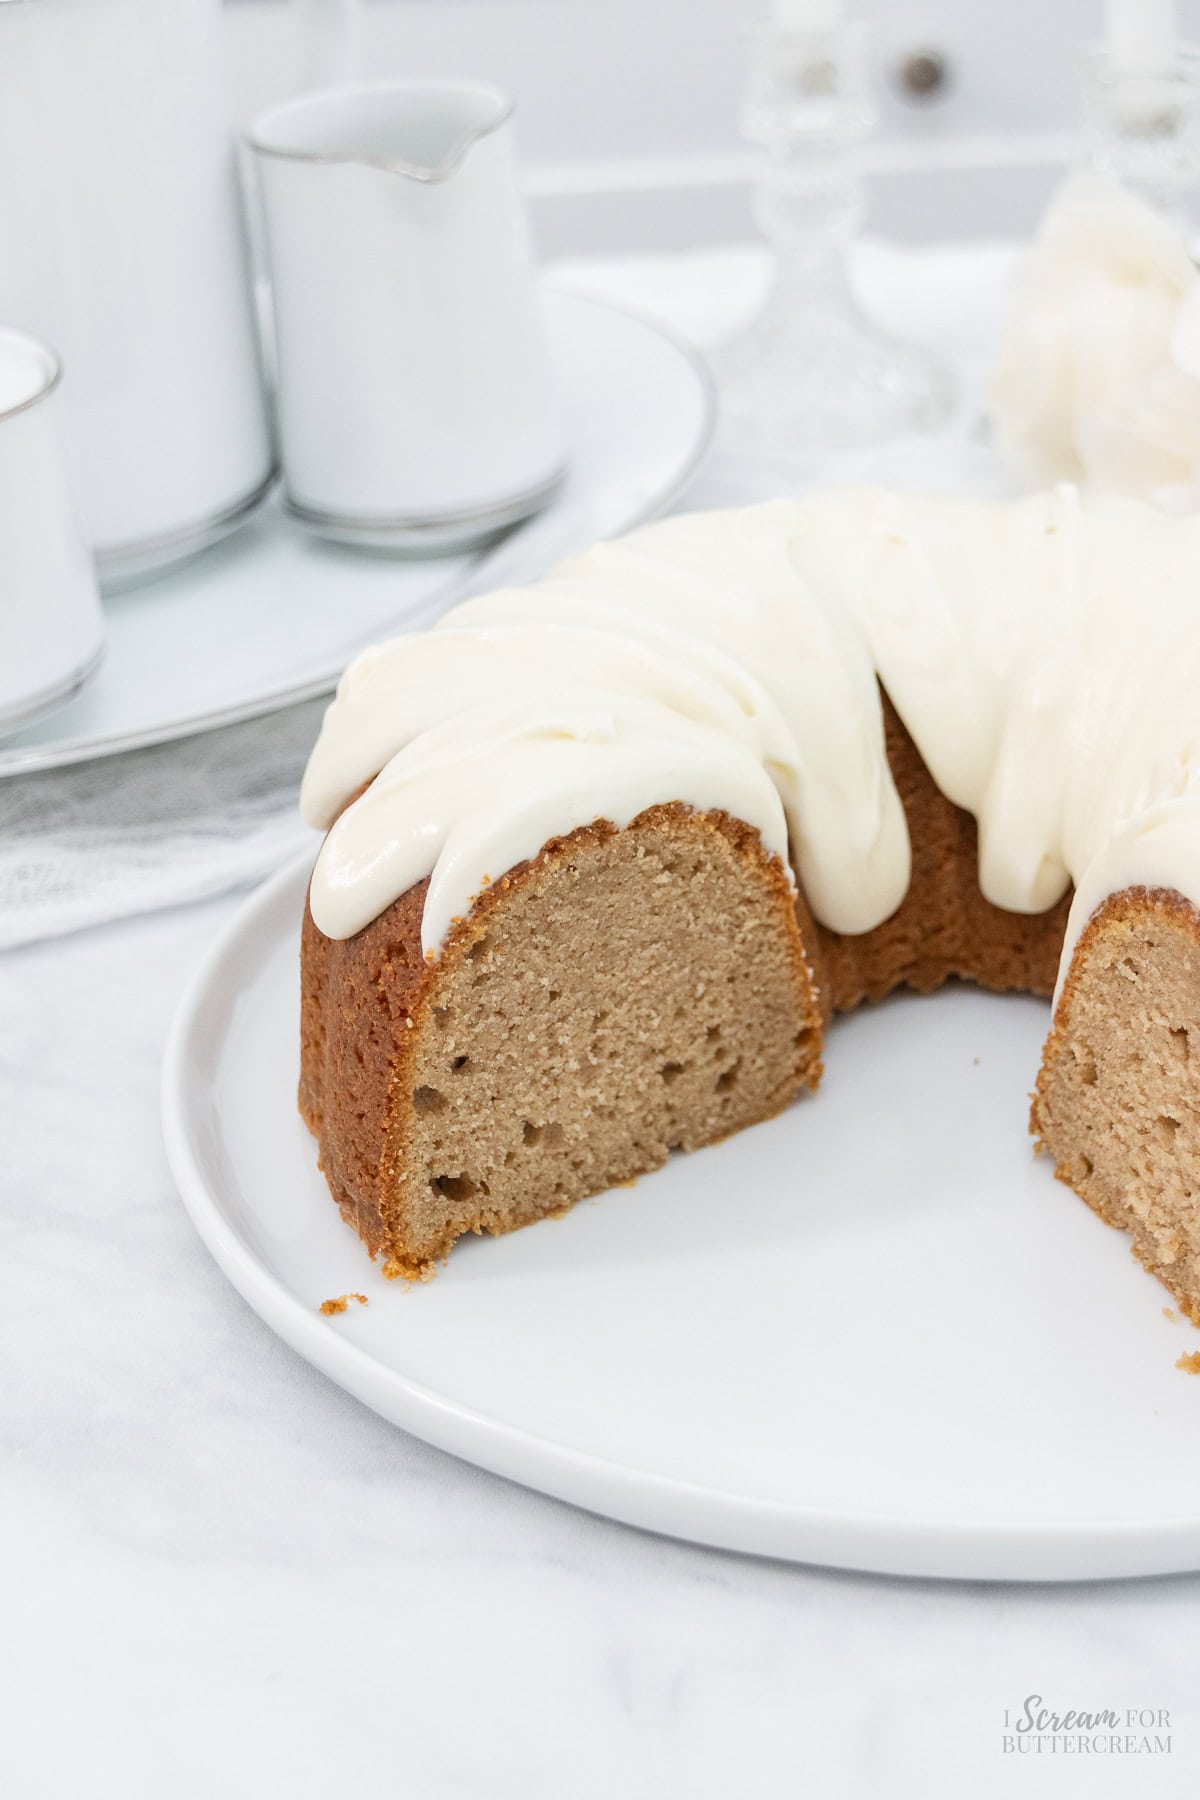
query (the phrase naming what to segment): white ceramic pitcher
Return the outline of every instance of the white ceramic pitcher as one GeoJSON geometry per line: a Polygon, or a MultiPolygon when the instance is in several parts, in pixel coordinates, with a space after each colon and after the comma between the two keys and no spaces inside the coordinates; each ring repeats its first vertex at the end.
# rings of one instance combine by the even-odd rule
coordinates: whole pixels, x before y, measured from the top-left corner
{"type": "Polygon", "coordinates": [[[333,89],[289,101],[255,120],[249,139],[256,155],[275,319],[280,429],[286,504],[310,529],[335,539],[403,554],[462,549],[485,541],[544,506],[563,478],[564,450],[509,129],[512,101],[500,90],[467,81],[412,81],[333,89]]]}
{"type": "MultiPolygon", "coordinates": [[[[63,395],[86,530],[104,580],[120,580],[179,559],[234,528],[265,496],[274,475],[273,445],[264,391],[234,141],[227,112],[220,0],[0,0],[0,322],[36,333],[53,344],[68,371],[63,395]]],[[[301,0],[332,76],[343,79],[350,0],[301,0]]],[[[318,76],[318,57],[310,53],[307,73],[318,76]]]]}

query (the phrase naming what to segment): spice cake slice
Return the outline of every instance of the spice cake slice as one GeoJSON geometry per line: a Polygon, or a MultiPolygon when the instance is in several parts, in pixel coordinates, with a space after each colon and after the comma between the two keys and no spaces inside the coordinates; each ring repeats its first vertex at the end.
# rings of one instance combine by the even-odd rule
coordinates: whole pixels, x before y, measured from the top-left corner
{"type": "Polygon", "coordinates": [[[796,894],[778,857],[765,854],[757,831],[725,814],[671,804],[649,808],[621,831],[602,822],[572,832],[488,887],[431,961],[421,950],[422,882],[351,939],[331,940],[307,916],[304,927],[301,1110],[321,1144],[323,1169],[344,1215],[393,1275],[426,1276],[464,1232],[504,1233],[661,1165],[671,1151],[705,1145],[781,1110],[800,1087],[815,1087],[820,1076],[821,1007],[797,915],[796,894]]]}

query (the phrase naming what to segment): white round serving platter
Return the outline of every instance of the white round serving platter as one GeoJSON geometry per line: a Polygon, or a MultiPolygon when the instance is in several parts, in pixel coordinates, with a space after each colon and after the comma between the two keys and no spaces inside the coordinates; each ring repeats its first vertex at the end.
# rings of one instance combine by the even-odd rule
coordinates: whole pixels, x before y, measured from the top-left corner
{"type": "Polygon", "coordinates": [[[714,391],[704,366],[691,351],[645,320],[602,303],[547,288],[544,297],[549,341],[564,409],[569,465],[565,484],[542,512],[482,554],[399,559],[321,541],[286,516],[278,495],[237,534],[150,583],[106,597],[106,654],[98,674],[71,704],[0,741],[0,778],[70,764],[226,725],[328,692],[353,654],[381,637],[429,623],[456,599],[493,587],[536,577],[561,557],[629,529],[667,507],[689,481],[709,443],[715,422],[714,391]]]}
{"type": "Polygon", "coordinates": [[[512,1236],[463,1240],[430,1284],[387,1282],[338,1215],[316,1166],[316,1147],[296,1113],[299,930],[308,865],[288,868],[247,902],[200,968],[173,1026],[164,1068],[164,1131],[172,1170],[201,1237],[243,1298],[301,1355],[387,1419],[473,1463],[604,1515],[659,1532],[755,1554],[894,1574],[1005,1580],[1128,1576],[1200,1568],[1200,1382],[1174,1366],[1200,1339],[1190,1325],[1164,1316],[1170,1297],[1032,1152],[1025,1121],[1048,1010],[1042,1002],[955,987],[866,1009],[832,1028],[822,1089],[777,1119],[512,1236]],[[322,1317],[321,1300],[358,1290],[370,1305],[322,1317]]]}

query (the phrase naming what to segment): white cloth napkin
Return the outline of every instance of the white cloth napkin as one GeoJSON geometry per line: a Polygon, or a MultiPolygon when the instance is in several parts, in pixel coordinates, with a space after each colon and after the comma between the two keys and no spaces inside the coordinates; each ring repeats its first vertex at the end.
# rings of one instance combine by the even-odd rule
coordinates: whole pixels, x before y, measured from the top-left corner
{"type": "Polygon", "coordinates": [[[300,778],[325,702],[309,702],[261,719],[126,754],[0,782],[0,949],[203,897],[264,877],[314,837],[301,822],[296,806],[300,778]]]}
{"type": "MultiPolygon", "coordinates": [[[[0,781],[0,949],[206,896],[262,878],[313,837],[295,810],[300,777],[324,704],[312,702],[233,727],[60,770],[0,781]]],[[[979,244],[913,250],[867,241],[856,247],[855,272],[861,299],[888,330],[936,346],[963,380],[964,403],[955,422],[940,438],[890,446],[886,453],[830,461],[826,478],[892,480],[898,485],[996,491],[997,471],[990,453],[976,444],[981,376],[998,339],[1015,252],[1009,245],[979,244]]],[[[575,260],[552,269],[555,283],[641,312],[703,348],[735,330],[757,304],[769,266],[762,250],[743,248],[667,257],[575,260]]],[[[773,497],[781,482],[770,466],[727,457],[717,448],[684,500],[685,507],[726,505],[773,497]]]]}

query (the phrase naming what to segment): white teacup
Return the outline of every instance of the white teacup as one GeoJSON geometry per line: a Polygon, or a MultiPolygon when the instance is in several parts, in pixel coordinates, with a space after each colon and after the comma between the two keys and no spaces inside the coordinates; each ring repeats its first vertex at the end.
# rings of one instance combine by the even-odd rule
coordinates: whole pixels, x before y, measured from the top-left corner
{"type": "Polygon", "coordinates": [[[274,478],[274,453],[251,289],[233,135],[225,116],[222,7],[217,0],[50,0],[14,5],[0,2],[0,317],[54,342],[68,370],[64,406],[85,528],[104,580],[115,585],[167,566],[224,535],[256,508],[274,478]]]}
{"type": "Polygon", "coordinates": [[[563,445],[550,378],[522,203],[517,189],[509,132],[512,102],[499,90],[469,82],[414,82],[324,91],[295,99],[264,114],[252,128],[273,297],[280,434],[287,503],[293,514],[322,535],[374,547],[421,552],[474,545],[538,509],[563,474],[563,445]]]}
{"type": "Polygon", "coordinates": [[[14,330],[0,329],[0,730],[8,730],[70,699],[96,667],[101,653],[103,628],[94,570],[75,501],[59,413],[60,366],[56,354],[40,340],[14,330]]]}

